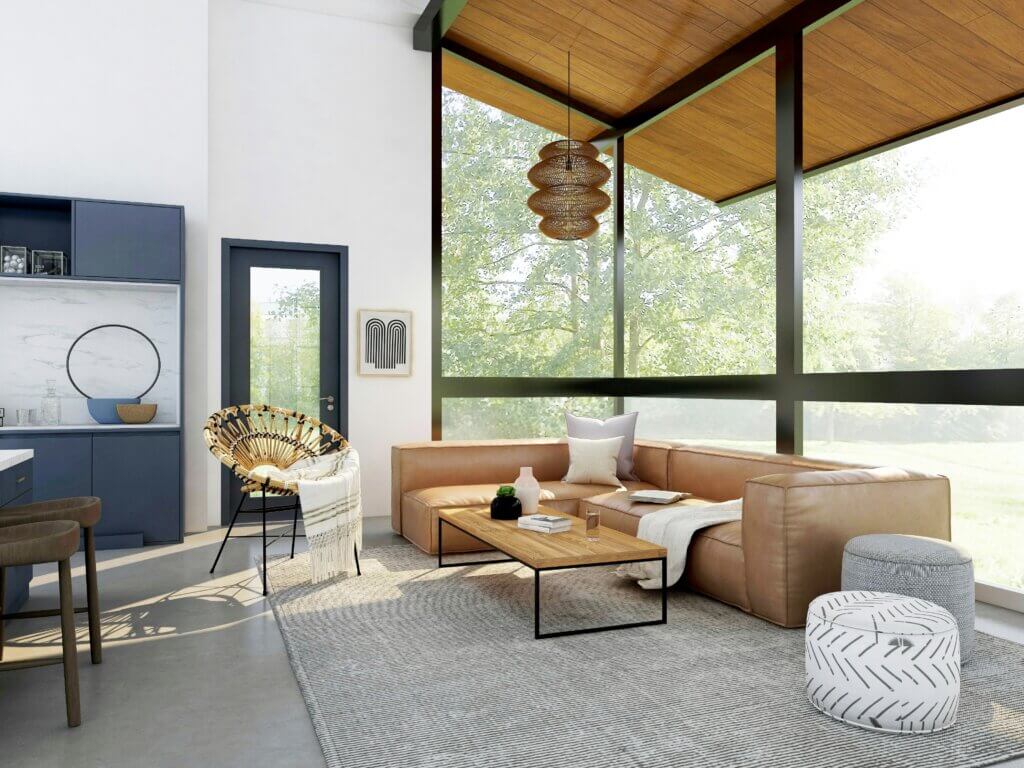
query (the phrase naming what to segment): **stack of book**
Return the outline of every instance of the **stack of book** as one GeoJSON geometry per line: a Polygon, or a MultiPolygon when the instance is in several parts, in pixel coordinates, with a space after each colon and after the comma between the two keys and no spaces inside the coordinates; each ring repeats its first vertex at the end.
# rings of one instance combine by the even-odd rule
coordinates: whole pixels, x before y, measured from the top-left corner
{"type": "Polygon", "coordinates": [[[545,533],[557,533],[567,531],[571,529],[571,519],[567,517],[541,514],[521,516],[518,520],[518,528],[545,533]]]}

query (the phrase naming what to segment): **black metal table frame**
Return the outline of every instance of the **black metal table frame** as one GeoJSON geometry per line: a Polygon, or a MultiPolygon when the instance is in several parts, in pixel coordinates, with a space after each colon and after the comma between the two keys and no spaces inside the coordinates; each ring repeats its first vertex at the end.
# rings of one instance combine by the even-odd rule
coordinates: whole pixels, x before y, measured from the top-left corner
{"type": "Polygon", "coordinates": [[[449,568],[515,562],[531,569],[534,573],[534,639],[544,639],[614,630],[667,624],[667,557],[613,561],[541,568],[533,567],[491,543],[484,541],[458,525],[438,516],[438,568],[449,568]],[[540,577],[542,572],[604,566],[614,566],[632,563],[655,562],[660,560],[662,577],[661,594],[661,618],[656,620],[633,622],[543,633],[540,628],[541,614],[540,577]],[[505,555],[510,559],[480,560],[443,563],[443,527],[445,523],[505,555]]]}

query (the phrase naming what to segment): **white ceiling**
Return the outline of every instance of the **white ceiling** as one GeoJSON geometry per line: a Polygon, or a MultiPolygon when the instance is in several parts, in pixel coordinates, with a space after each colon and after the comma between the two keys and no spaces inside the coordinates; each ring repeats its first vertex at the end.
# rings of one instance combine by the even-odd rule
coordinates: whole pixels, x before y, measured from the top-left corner
{"type": "Polygon", "coordinates": [[[253,2],[324,14],[351,18],[378,23],[411,28],[427,4],[429,0],[248,0],[253,2]]]}

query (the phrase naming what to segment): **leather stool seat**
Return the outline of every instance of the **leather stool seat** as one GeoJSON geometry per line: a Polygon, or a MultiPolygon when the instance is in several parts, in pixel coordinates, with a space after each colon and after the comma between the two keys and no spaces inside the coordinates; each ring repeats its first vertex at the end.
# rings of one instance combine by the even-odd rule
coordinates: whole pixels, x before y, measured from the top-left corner
{"type": "Polygon", "coordinates": [[[28,523],[67,520],[75,521],[81,528],[91,528],[99,523],[101,516],[101,503],[98,497],[72,497],[9,507],[0,510],[0,527],[28,523]]]}
{"type": "Polygon", "coordinates": [[[80,527],[77,522],[66,520],[27,523],[0,528],[0,563],[1,567],[38,564],[68,560],[77,550],[79,545],[80,527]]]}

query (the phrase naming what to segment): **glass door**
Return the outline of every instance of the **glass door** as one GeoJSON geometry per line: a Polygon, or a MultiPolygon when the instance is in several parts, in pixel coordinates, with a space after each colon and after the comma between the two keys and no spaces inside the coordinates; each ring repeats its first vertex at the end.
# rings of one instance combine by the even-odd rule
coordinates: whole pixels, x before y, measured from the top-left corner
{"type": "MultiPolygon", "coordinates": [[[[225,404],[265,404],[293,410],[312,416],[345,434],[347,430],[347,372],[341,368],[348,363],[343,350],[347,336],[344,325],[347,314],[342,304],[346,301],[344,248],[334,252],[316,251],[307,246],[280,244],[230,244],[226,292],[228,331],[225,354],[228,369],[225,404]]],[[[228,520],[240,497],[237,482],[230,482],[221,519],[228,520]]]]}

